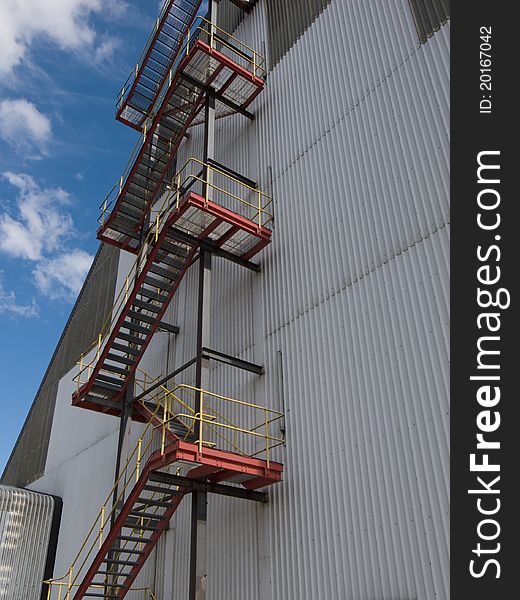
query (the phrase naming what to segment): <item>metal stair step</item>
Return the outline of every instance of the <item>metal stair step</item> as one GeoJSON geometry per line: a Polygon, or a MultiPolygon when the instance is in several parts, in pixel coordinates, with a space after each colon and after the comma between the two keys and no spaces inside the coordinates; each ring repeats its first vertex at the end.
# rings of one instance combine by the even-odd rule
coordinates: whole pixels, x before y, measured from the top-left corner
{"type": "Polygon", "coordinates": [[[110,228],[115,230],[125,235],[134,239],[139,239],[139,235],[135,231],[130,228],[124,223],[122,222],[122,218],[118,216],[114,218],[114,219],[110,225],[110,228]]]}
{"type": "Polygon", "coordinates": [[[172,287],[173,286],[169,285],[162,281],[150,276],[146,276],[144,280],[144,283],[154,288],[158,288],[158,289],[166,291],[170,291],[172,287]]]}
{"type": "Polygon", "coordinates": [[[172,496],[181,495],[183,494],[172,489],[154,485],[146,484],[144,487],[145,490],[160,493],[164,493],[165,495],[172,496]]]}
{"type": "Polygon", "coordinates": [[[146,289],[148,288],[141,287],[139,294],[152,300],[157,300],[161,302],[163,302],[166,300],[166,296],[163,294],[157,293],[157,291],[153,291],[146,289]]]}
{"type": "Polygon", "coordinates": [[[136,521],[126,521],[123,527],[126,528],[134,530],[160,531],[160,528],[152,525],[142,525],[140,524],[136,521]]]}
{"type": "Polygon", "coordinates": [[[125,218],[134,222],[137,224],[142,216],[142,212],[137,209],[130,203],[126,202],[126,198],[121,204],[119,208],[119,213],[121,213],[125,218]]]}
{"type": "Polygon", "coordinates": [[[139,350],[130,346],[125,345],[117,343],[118,342],[113,342],[112,344],[112,348],[119,351],[134,355],[138,355],[139,354],[139,350]]]}
{"type": "Polygon", "coordinates": [[[150,506],[169,507],[171,502],[149,499],[141,497],[137,500],[136,504],[138,503],[144,506],[142,507],[144,508],[150,506]]]}
{"type": "Polygon", "coordinates": [[[150,332],[150,328],[146,328],[131,322],[125,319],[125,320],[122,325],[122,326],[131,331],[135,331],[140,333],[149,334],[150,332]]]}
{"type": "Polygon", "coordinates": [[[137,511],[138,510],[132,510],[129,514],[130,516],[152,520],[156,520],[158,521],[162,520],[163,516],[162,514],[153,513],[137,511]]]}
{"type": "Polygon", "coordinates": [[[148,271],[173,281],[177,279],[179,271],[175,270],[176,271],[165,269],[156,265],[157,264],[152,264],[148,271]]]}
{"type": "Polygon", "coordinates": [[[120,392],[122,385],[113,385],[99,379],[98,380],[99,374],[94,381],[92,390],[97,389],[99,393],[103,394],[107,397],[113,394],[107,394],[107,392],[120,392]]]}
{"type": "Polygon", "coordinates": [[[145,340],[142,338],[135,336],[130,335],[132,334],[127,334],[123,332],[119,332],[116,336],[117,339],[119,339],[127,341],[133,344],[140,345],[140,346],[144,344],[145,340]]]}
{"type": "Polygon", "coordinates": [[[92,581],[91,586],[91,587],[96,586],[102,586],[110,588],[119,588],[123,589],[129,587],[125,584],[120,584],[104,581],[100,582],[92,581]]]}
{"type": "Polygon", "coordinates": [[[133,301],[133,305],[137,306],[143,309],[157,314],[157,313],[161,312],[162,308],[150,302],[146,302],[138,299],[137,298],[133,301]]]}
{"type": "Polygon", "coordinates": [[[166,264],[173,267],[180,269],[185,265],[185,259],[184,261],[177,258],[173,258],[170,254],[157,254],[155,261],[166,264]]]}
{"type": "Polygon", "coordinates": [[[106,356],[107,359],[124,364],[130,365],[134,365],[135,364],[135,360],[129,359],[122,355],[118,355],[110,353],[106,356]]]}
{"type": "Polygon", "coordinates": [[[137,566],[139,563],[135,561],[131,561],[116,559],[112,559],[106,558],[102,561],[105,563],[115,564],[119,565],[130,566],[137,566]]]}
{"type": "Polygon", "coordinates": [[[146,205],[143,201],[132,195],[127,193],[125,196],[124,202],[131,205],[132,206],[136,209],[141,211],[141,215],[143,210],[144,210],[146,205]]]}
{"type": "Polygon", "coordinates": [[[129,541],[141,542],[145,544],[151,541],[151,538],[144,538],[140,537],[123,535],[119,535],[116,539],[118,540],[129,541]]]}
{"type": "Polygon", "coordinates": [[[102,370],[106,370],[123,375],[128,375],[128,369],[124,369],[104,362],[103,365],[102,370]]]}
{"type": "Polygon", "coordinates": [[[183,243],[180,242],[175,244],[175,240],[173,240],[166,235],[166,239],[161,245],[161,249],[165,249],[171,254],[176,255],[180,257],[186,259],[189,253],[185,248],[183,243]]]}
{"type": "MultiPolygon", "coordinates": [[[[120,598],[120,594],[108,594],[103,592],[97,593],[99,592],[85,592],[84,595],[86,597],[95,597],[107,599],[113,598],[115,599],[120,598]]],[[[109,587],[111,586],[106,586],[109,587]]]]}
{"type": "Polygon", "coordinates": [[[113,546],[112,551],[121,554],[143,554],[146,552],[143,550],[133,549],[129,549],[121,547],[114,547],[113,546]]]}
{"type": "Polygon", "coordinates": [[[155,324],[157,320],[157,317],[152,317],[135,310],[129,310],[128,315],[128,317],[131,317],[144,322],[151,324],[155,324]]]}

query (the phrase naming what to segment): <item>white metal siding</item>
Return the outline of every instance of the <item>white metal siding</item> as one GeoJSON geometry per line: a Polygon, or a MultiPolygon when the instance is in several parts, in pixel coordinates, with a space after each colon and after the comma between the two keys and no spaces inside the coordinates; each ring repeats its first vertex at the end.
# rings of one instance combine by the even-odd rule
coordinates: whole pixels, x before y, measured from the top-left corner
{"type": "Polygon", "coordinates": [[[52,497],[17,488],[0,485],[0,600],[37,600],[41,594],[55,501],[52,497]]]}

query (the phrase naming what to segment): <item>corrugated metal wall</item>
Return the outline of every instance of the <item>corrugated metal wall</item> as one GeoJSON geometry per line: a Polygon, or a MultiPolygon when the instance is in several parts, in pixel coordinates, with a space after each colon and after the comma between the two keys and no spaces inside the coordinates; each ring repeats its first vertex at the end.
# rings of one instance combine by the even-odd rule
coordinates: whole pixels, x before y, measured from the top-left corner
{"type": "MultiPolygon", "coordinates": [[[[444,27],[425,45],[420,44],[408,2],[336,2],[331,3],[270,73],[267,88],[255,103],[255,123],[236,117],[219,122],[217,159],[261,182],[275,196],[275,228],[272,245],[262,254],[263,273],[251,275],[216,258],[214,267],[212,344],[216,348],[266,365],[264,378],[244,377],[224,367],[213,368],[213,389],[278,408],[283,399],[287,413],[287,449],[277,455],[287,464],[284,484],[273,488],[270,506],[258,507],[228,499],[210,498],[208,592],[209,600],[345,598],[354,600],[381,598],[448,598],[448,273],[449,231],[448,166],[448,28],[444,27]],[[284,375],[282,400],[277,360],[281,352],[284,375]]],[[[183,512],[175,517],[174,597],[185,597],[189,529],[183,512]]],[[[258,48],[266,38],[264,3],[237,30],[237,35],[258,48]]],[[[194,129],[181,158],[200,154],[200,133],[194,129]]],[[[195,324],[179,310],[181,330],[187,333],[195,324]]]]}
{"type": "Polygon", "coordinates": [[[49,496],[7,486],[0,485],[0,600],[36,600],[40,598],[53,517],[55,499],[49,496]]]}
{"type": "MultiPolygon", "coordinates": [[[[317,13],[309,10],[302,36],[286,42],[290,49],[269,73],[267,87],[254,104],[255,122],[237,116],[218,121],[217,159],[258,181],[275,198],[275,228],[272,244],[261,254],[262,273],[251,273],[215,257],[212,288],[212,347],[266,366],[266,375],[259,377],[212,365],[212,390],[286,411],[287,448],[274,451],[286,466],[284,482],[273,488],[267,507],[211,496],[208,525],[208,600],[421,599],[448,598],[448,273],[449,264],[448,141],[448,26],[444,26],[425,44],[420,44],[408,0],[332,0],[312,23],[317,13]]],[[[64,423],[55,420],[53,455],[45,485],[67,487],[69,505],[76,496],[83,508],[82,490],[75,473],[93,457],[105,457],[115,445],[115,423],[93,427],[102,416],[92,415],[91,447],[81,435],[65,452],[59,431],[90,418],[77,408],[64,423]],[[80,487],[71,491],[66,480],[80,487]]],[[[197,267],[190,269],[168,311],[168,321],[181,326],[179,335],[157,334],[141,366],[156,376],[181,365],[194,353],[197,267]]],[[[189,546],[189,501],[182,504],[143,579],[148,581],[155,569],[156,585],[164,600],[187,597],[189,546]]],[[[235,34],[255,48],[270,44],[268,3],[260,1],[235,34]]],[[[180,152],[179,165],[190,155],[200,156],[202,128],[196,126],[180,152]]],[[[95,477],[109,486],[113,464],[107,462],[107,473],[95,477]]],[[[69,382],[63,390],[63,412],[70,397],[69,382]]],[[[72,539],[60,541],[63,557],[72,545],[72,539]]],[[[178,381],[193,382],[191,370],[178,381]]],[[[127,265],[120,263],[120,281],[127,265]]]]}

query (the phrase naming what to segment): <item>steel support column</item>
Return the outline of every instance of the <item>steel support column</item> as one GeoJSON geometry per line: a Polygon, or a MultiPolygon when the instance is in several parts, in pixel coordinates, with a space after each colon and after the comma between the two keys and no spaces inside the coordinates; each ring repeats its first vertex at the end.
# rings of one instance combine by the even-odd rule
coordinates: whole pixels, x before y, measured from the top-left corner
{"type": "MultiPolygon", "coordinates": [[[[205,600],[207,573],[207,492],[193,490],[192,496],[189,600],[205,600]]],[[[211,284],[211,253],[200,247],[197,328],[196,367],[196,380],[195,387],[201,390],[208,389],[209,385],[209,361],[203,357],[203,348],[210,345],[211,284]]],[[[213,94],[207,94],[205,103],[204,140],[204,152],[203,161],[206,165],[208,160],[214,158],[215,140],[215,98],[213,94]]],[[[215,22],[217,18],[217,0],[210,0],[208,10],[208,19],[210,23],[215,22]]],[[[204,178],[206,182],[203,189],[203,195],[207,199],[210,193],[212,170],[206,169],[204,178]]],[[[196,427],[197,438],[202,440],[204,434],[201,420],[196,427]]],[[[202,391],[195,411],[202,416],[203,408],[202,391]]]]}

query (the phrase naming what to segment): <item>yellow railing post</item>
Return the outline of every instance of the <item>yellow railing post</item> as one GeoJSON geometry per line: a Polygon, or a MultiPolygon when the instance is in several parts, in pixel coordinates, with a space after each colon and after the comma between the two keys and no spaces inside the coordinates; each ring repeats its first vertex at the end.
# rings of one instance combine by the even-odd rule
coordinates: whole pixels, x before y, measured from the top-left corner
{"type": "Polygon", "coordinates": [[[211,169],[210,165],[205,165],[206,176],[205,187],[205,200],[207,205],[209,198],[209,193],[210,181],[212,180],[211,173],[210,174],[211,169]]]}
{"type": "Polygon", "coordinates": [[[135,71],[135,76],[137,77],[139,69],[139,64],[136,64],[135,71]]]}
{"type": "Polygon", "coordinates": [[[256,76],[256,51],[253,51],[253,75],[256,76]]]}
{"type": "Polygon", "coordinates": [[[97,347],[96,360],[99,361],[100,355],[101,344],[102,338],[102,333],[98,334],[98,342],[97,347]]]}
{"type": "Polygon", "coordinates": [[[125,280],[125,304],[128,300],[129,282],[129,280],[128,275],[125,280]]]}
{"type": "Polygon", "coordinates": [[[166,426],[167,426],[166,421],[167,417],[166,410],[166,402],[163,402],[163,417],[162,428],[161,449],[161,455],[164,455],[165,442],[166,426]]]}
{"type": "Polygon", "coordinates": [[[138,451],[137,455],[136,474],[136,483],[139,478],[140,474],[141,457],[142,445],[142,437],[140,437],[138,441],[138,451]]]}
{"type": "Polygon", "coordinates": [[[70,592],[72,588],[72,567],[70,567],[69,570],[68,576],[67,591],[66,600],[69,600],[70,598],[70,592]]]}
{"type": "Polygon", "coordinates": [[[83,361],[84,357],[83,352],[80,356],[79,366],[79,370],[77,382],[77,389],[79,392],[81,376],[83,369],[83,361]]]}
{"type": "Polygon", "coordinates": [[[157,214],[156,217],[155,237],[155,241],[157,242],[159,235],[159,214],[157,214]]]}
{"type": "Polygon", "coordinates": [[[187,35],[187,39],[186,54],[190,53],[189,52],[190,44],[190,38],[191,32],[189,28],[188,27],[187,35]]]}
{"type": "Polygon", "coordinates": [[[123,184],[123,177],[121,174],[119,182],[119,192],[121,195],[123,184]]]}
{"type": "Polygon", "coordinates": [[[105,516],[105,505],[103,505],[101,511],[101,515],[100,519],[101,519],[100,523],[99,538],[99,548],[101,548],[103,541],[103,535],[105,516]]]}
{"type": "Polygon", "coordinates": [[[204,393],[202,389],[200,391],[200,405],[199,410],[200,408],[199,419],[199,453],[202,454],[203,450],[203,414],[204,406],[203,408],[204,398],[204,393]]]}
{"type": "Polygon", "coordinates": [[[269,437],[268,428],[269,424],[268,419],[268,413],[266,409],[264,409],[265,419],[265,428],[266,450],[266,458],[267,468],[269,469],[270,456],[269,455],[269,437]]]}
{"type": "Polygon", "coordinates": [[[261,192],[262,191],[258,190],[258,223],[259,227],[262,227],[262,213],[261,196],[261,192]]]}

